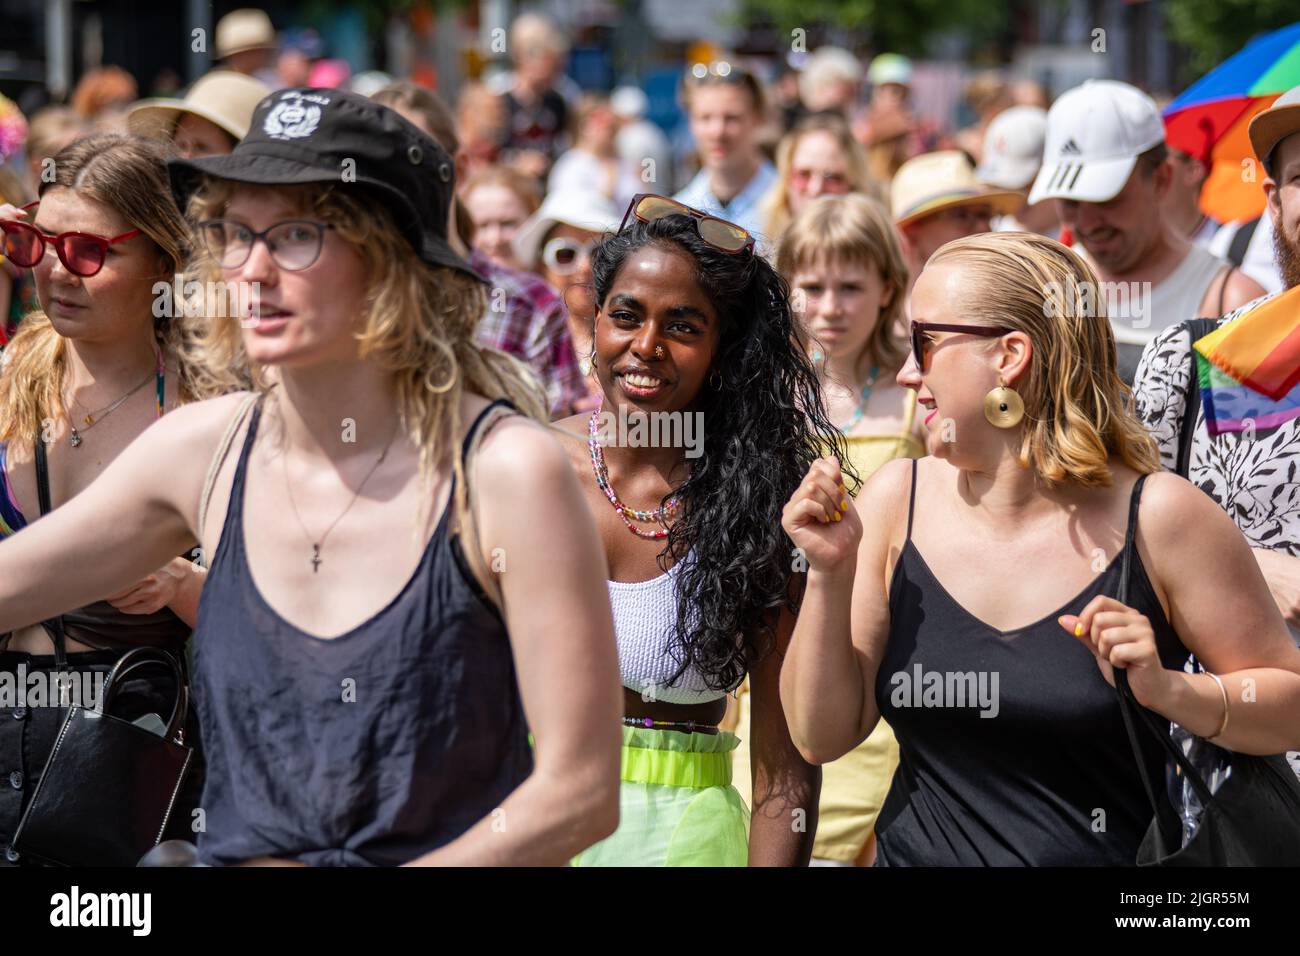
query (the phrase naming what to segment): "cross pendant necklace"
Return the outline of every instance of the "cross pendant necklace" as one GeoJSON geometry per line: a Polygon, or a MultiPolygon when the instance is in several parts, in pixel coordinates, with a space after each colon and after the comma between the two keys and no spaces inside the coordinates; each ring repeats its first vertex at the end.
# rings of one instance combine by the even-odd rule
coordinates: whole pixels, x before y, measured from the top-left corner
{"type": "MultiPolygon", "coordinates": [[[[399,417],[392,434],[375,462],[360,483],[348,504],[323,533],[318,540],[311,542],[312,550],[311,561],[313,574],[317,573],[323,561],[320,555],[325,539],[344,516],[348,513],[359,497],[365,485],[385,459],[390,448],[397,436],[400,426],[400,417],[399,417]]],[[[310,542],[312,537],[298,511],[292,492],[292,484],[288,477],[287,449],[282,455],[286,485],[291,506],[300,526],[310,542]]]]}

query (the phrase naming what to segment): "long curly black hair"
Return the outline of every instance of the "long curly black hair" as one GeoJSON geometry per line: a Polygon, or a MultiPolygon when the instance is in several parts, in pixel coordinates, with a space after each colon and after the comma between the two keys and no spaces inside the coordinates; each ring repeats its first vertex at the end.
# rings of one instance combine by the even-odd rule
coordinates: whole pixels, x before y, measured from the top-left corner
{"type": "Polygon", "coordinates": [[[704,385],[694,407],[704,414],[702,454],[692,460],[687,480],[670,494],[681,503],[658,561],[662,571],[691,555],[676,575],[677,619],[668,650],[677,666],[670,685],[693,665],[710,688],[730,692],[773,647],[780,608],[797,613],[805,573],[781,524],[782,510],[816,457],[834,453],[844,465],[852,489],[859,482],[848,463],[843,435],[826,417],[817,375],[804,350],[803,336],[791,311],[788,285],[764,258],[753,253],[728,254],[702,240],[690,216],[672,215],[645,223],[637,221],[605,239],[591,252],[595,300],[602,307],[625,260],[650,243],[676,247],[693,257],[696,280],[720,318],[721,334],[710,384],[704,385]]]}

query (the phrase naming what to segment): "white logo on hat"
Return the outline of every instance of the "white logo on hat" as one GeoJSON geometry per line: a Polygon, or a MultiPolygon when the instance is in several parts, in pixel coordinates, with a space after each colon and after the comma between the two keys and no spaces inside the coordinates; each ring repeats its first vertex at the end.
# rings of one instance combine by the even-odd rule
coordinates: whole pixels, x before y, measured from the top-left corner
{"type": "Polygon", "coordinates": [[[278,139],[294,139],[309,136],[317,127],[320,121],[321,111],[320,106],[303,104],[301,98],[289,96],[285,98],[274,107],[266,117],[263,124],[263,129],[270,137],[278,139]]]}

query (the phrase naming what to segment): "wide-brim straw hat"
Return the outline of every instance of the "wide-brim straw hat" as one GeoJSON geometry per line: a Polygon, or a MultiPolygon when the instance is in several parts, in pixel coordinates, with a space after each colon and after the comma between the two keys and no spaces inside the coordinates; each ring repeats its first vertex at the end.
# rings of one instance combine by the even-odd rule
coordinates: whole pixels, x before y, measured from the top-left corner
{"type": "Polygon", "coordinates": [[[268,86],[254,78],[228,70],[214,70],[197,80],[183,99],[158,99],[144,100],[129,111],[127,117],[128,128],[133,134],[161,138],[170,138],[181,115],[185,113],[196,115],[218,126],[238,141],[246,137],[256,105],[273,91],[268,86]]]}
{"type": "Polygon", "coordinates": [[[275,31],[267,14],[261,9],[243,8],[231,12],[218,21],[216,29],[216,58],[221,59],[242,52],[263,49],[274,49],[276,45],[275,31]]]}
{"type": "Polygon", "coordinates": [[[1017,212],[1024,200],[1020,192],[992,189],[976,180],[973,166],[961,151],[949,150],[923,154],[906,161],[896,173],[891,184],[891,210],[895,223],[901,228],[942,210],[967,205],[983,204],[991,207],[995,215],[1009,215],[1017,212]]]}

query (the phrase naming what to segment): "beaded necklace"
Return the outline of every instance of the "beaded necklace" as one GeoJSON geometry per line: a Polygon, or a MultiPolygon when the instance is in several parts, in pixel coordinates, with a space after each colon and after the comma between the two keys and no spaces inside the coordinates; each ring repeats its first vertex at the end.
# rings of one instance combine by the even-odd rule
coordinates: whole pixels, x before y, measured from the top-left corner
{"type": "Polygon", "coordinates": [[[878,367],[873,366],[867,380],[863,386],[858,403],[852,418],[845,424],[838,426],[840,431],[847,434],[862,420],[868,400],[879,373],[878,367]]]}
{"type": "Polygon", "coordinates": [[[639,537],[650,539],[662,539],[668,535],[667,521],[675,515],[679,505],[678,498],[672,497],[663,507],[648,511],[632,509],[621,502],[611,485],[602,450],[597,438],[598,425],[601,409],[597,408],[590,417],[588,446],[596,482],[628,529],[639,537]],[[643,523],[655,523],[663,526],[655,530],[645,531],[635,526],[633,520],[643,523]]]}

